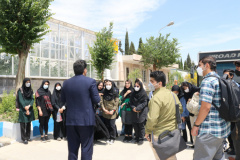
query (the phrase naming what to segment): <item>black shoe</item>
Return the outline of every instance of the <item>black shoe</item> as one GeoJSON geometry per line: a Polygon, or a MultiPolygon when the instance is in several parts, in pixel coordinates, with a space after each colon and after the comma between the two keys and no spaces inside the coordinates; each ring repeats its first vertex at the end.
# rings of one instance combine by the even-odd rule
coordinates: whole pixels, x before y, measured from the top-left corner
{"type": "Polygon", "coordinates": [[[28,144],[28,141],[26,140],[23,141],[24,144],[28,144]]]}
{"type": "Polygon", "coordinates": [[[235,155],[235,152],[232,148],[231,151],[227,152],[228,155],[235,155]]]}
{"type": "Polygon", "coordinates": [[[144,142],[142,140],[138,142],[138,145],[142,145],[144,142]]]}
{"type": "Polygon", "coordinates": [[[136,144],[140,143],[139,142],[139,140],[138,139],[134,139],[133,143],[136,144]]]}
{"type": "Polygon", "coordinates": [[[46,141],[44,137],[41,137],[41,140],[44,144],[46,141]]]}
{"type": "Polygon", "coordinates": [[[132,137],[128,137],[128,142],[131,143],[133,139],[132,137]]]}
{"type": "Polygon", "coordinates": [[[31,140],[33,139],[28,139],[29,142],[33,141],[31,140]]]}
{"type": "Polygon", "coordinates": [[[50,142],[50,138],[49,140],[48,136],[46,136],[44,137],[47,142],[50,142]]]}
{"type": "Polygon", "coordinates": [[[128,142],[128,137],[125,137],[123,140],[123,142],[128,142]]]}

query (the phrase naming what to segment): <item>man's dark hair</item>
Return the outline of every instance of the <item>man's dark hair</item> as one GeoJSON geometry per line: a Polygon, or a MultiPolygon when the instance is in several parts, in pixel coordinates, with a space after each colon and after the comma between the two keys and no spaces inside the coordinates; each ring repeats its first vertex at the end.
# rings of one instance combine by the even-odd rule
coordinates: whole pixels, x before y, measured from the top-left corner
{"type": "Polygon", "coordinates": [[[166,77],[163,71],[155,71],[151,73],[150,76],[150,77],[154,78],[157,82],[162,82],[162,86],[165,87],[166,85],[166,77]]]}
{"type": "Polygon", "coordinates": [[[186,82],[182,82],[181,85],[182,88],[184,86],[189,87],[188,83],[186,82]]]}
{"type": "Polygon", "coordinates": [[[73,67],[75,75],[82,75],[84,71],[85,68],[87,68],[87,65],[85,60],[77,60],[73,65],[73,67]]]}
{"type": "Polygon", "coordinates": [[[212,71],[216,71],[216,59],[214,57],[210,56],[205,56],[207,57],[204,57],[198,61],[201,62],[205,65],[207,62],[210,66],[210,68],[212,71]]]}
{"type": "Polygon", "coordinates": [[[235,66],[240,67],[240,59],[239,61],[235,61],[234,64],[235,66]]]}
{"type": "Polygon", "coordinates": [[[223,75],[226,71],[227,73],[228,71],[230,76],[234,76],[234,72],[235,74],[234,70],[229,69],[225,69],[223,72],[223,75]]]}

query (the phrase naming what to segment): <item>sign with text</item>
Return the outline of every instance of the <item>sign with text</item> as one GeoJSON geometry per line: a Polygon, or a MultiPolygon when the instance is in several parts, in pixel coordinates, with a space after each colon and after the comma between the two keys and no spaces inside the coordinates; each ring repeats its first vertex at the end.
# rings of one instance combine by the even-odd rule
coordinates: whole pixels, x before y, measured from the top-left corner
{"type": "Polygon", "coordinates": [[[233,51],[227,51],[211,52],[200,52],[199,55],[199,59],[200,59],[206,56],[212,56],[216,58],[216,61],[237,61],[235,60],[240,59],[240,50],[235,50],[233,51]]]}

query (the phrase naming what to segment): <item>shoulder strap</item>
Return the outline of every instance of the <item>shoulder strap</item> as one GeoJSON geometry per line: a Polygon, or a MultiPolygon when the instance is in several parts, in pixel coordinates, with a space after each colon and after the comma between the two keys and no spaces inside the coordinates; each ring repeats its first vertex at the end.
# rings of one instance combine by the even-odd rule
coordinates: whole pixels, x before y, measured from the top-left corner
{"type": "Polygon", "coordinates": [[[181,119],[180,115],[179,106],[176,102],[176,99],[173,92],[170,93],[174,96],[173,97],[175,102],[176,114],[176,118],[178,126],[180,123],[181,125],[181,119]]]}

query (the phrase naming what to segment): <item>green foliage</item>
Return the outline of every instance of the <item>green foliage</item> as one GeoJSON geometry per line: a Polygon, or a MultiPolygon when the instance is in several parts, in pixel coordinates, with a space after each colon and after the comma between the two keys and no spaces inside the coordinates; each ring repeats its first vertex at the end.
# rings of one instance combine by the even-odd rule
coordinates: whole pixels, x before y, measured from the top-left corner
{"type": "Polygon", "coordinates": [[[3,47],[0,50],[2,52],[13,54],[17,54],[22,53],[28,54],[30,48],[32,44],[37,43],[41,41],[43,36],[48,32],[48,26],[46,23],[52,15],[50,12],[49,5],[54,0],[0,0],[0,45],[3,47]]]}
{"type": "Polygon", "coordinates": [[[137,52],[138,55],[142,55],[142,51],[141,50],[143,42],[142,43],[142,38],[139,39],[139,44],[137,52]]]}
{"type": "Polygon", "coordinates": [[[94,43],[93,47],[88,46],[92,58],[91,62],[95,69],[96,69],[98,78],[99,78],[102,80],[104,79],[103,74],[105,69],[110,69],[111,67],[111,65],[114,60],[114,54],[115,56],[114,47],[114,42],[112,39],[113,34],[112,30],[113,26],[113,24],[111,21],[109,28],[104,27],[101,31],[96,34],[96,40],[94,43]]]}
{"type": "Polygon", "coordinates": [[[124,53],[124,52],[122,48],[122,44],[120,40],[119,42],[119,50],[123,55],[124,53]]]}
{"type": "Polygon", "coordinates": [[[137,77],[138,78],[142,78],[142,73],[140,69],[135,69],[133,70],[129,73],[128,78],[130,80],[134,83],[137,77]]]}
{"type": "Polygon", "coordinates": [[[155,38],[153,36],[146,40],[147,42],[143,44],[141,49],[142,53],[142,60],[144,64],[145,67],[151,67],[149,66],[154,65],[159,69],[160,69],[163,67],[168,67],[173,64],[176,63],[177,59],[180,57],[178,45],[179,44],[176,38],[174,38],[171,40],[168,39],[170,35],[170,34],[165,35],[167,36],[162,36],[160,33],[159,37],[155,38]]]}
{"type": "Polygon", "coordinates": [[[178,86],[179,85],[183,82],[184,82],[184,78],[182,76],[180,72],[176,71],[172,73],[169,73],[169,78],[168,76],[169,80],[168,78],[167,88],[170,89],[171,89],[172,86],[175,85],[176,81],[178,86]]]}
{"type": "Polygon", "coordinates": [[[197,86],[197,72],[194,73],[194,78],[192,79],[190,74],[187,74],[185,77],[186,81],[192,84],[197,86]]]}
{"type": "Polygon", "coordinates": [[[128,31],[126,31],[125,40],[125,55],[129,55],[130,54],[129,51],[129,42],[128,31]]]}
{"type": "Polygon", "coordinates": [[[129,54],[131,55],[136,54],[135,47],[133,42],[131,42],[129,54]]]}
{"type": "MultiPolygon", "coordinates": [[[[20,112],[16,111],[16,96],[14,94],[14,90],[12,90],[8,95],[6,91],[3,92],[2,103],[0,105],[0,117],[1,121],[7,121],[15,123],[19,122],[18,121],[19,113],[20,112]]],[[[38,113],[37,108],[35,103],[35,101],[33,106],[35,118],[39,117],[38,116],[38,113]]]]}

